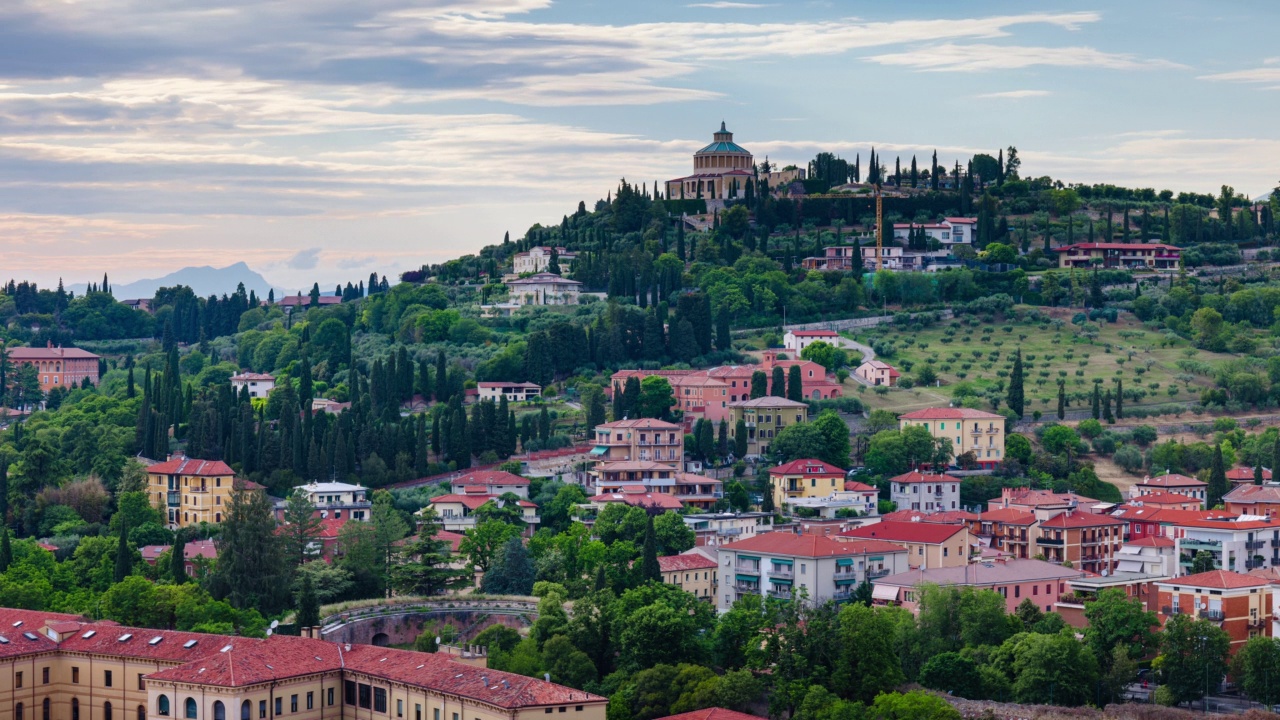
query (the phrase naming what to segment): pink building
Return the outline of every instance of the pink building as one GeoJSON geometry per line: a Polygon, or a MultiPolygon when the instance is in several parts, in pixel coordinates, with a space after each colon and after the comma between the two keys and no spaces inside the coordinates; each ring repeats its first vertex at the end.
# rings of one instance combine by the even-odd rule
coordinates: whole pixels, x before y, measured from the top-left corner
{"type": "Polygon", "coordinates": [[[685,417],[699,417],[716,423],[729,418],[728,402],[730,403],[727,383],[717,378],[700,375],[688,375],[674,378],[671,382],[677,408],[683,411],[685,417]]]}

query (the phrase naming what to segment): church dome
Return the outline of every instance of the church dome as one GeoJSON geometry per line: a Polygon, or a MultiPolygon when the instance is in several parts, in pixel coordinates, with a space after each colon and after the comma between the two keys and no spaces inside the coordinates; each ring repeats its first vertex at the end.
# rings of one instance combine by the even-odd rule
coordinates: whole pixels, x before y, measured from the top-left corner
{"type": "Polygon", "coordinates": [[[733,142],[733,133],[728,131],[724,122],[722,121],[721,129],[713,134],[713,142],[699,150],[695,155],[724,154],[742,155],[751,156],[750,152],[733,142]]]}

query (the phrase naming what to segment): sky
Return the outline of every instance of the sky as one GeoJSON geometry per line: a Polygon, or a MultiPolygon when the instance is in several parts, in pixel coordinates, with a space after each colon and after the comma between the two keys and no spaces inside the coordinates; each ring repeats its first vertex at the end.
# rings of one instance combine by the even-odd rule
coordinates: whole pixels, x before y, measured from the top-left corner
{"type": "Polygon", "coordinates": [[[325,287],[447,260],[572,212],[581,199],[591,205],[624,178],[635,184],[680,177],[722,120],[756,157],[802,165],[822,150],[865,160],[873,144],[886,162],[938,152],[940,164],[1017,145],[1025,174],[1082,182],[1213,192],[1225,183],[1250,196],[1269,192],[1278,182],[1280,57],[1273,38],[1280,11],[1276,2],[1141,0],[1114,3],[771,1],[447,0],[7,0],[0,4],[0,275],[48,284],[93,281],[106,272],[118,284],[194,265],[224,266],[243,260],[283,289],[325,287]]]}

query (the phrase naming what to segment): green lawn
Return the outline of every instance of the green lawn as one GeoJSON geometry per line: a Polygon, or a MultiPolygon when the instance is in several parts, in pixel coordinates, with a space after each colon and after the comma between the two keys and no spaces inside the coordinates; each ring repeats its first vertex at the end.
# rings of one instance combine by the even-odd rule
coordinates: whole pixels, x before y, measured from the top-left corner
{"type": "Polygon", "coordinates": [[[1177,363],[1189,360],[1203,364],[1199,369],[1212,368],[1231,355],[1194,350],[1186,340],[1170,340],[1161,333],[1146,330],[1131,314],[1121,313],[1117,323],[1091,323],[1098,330],[1093,337],[1069,321],[1078,310],[1061,308],[1041,312],[1052,319],[1044,322],[1014,321],[970,325],[963,319],[941,322],[927,329],[914,330],[885,326],[847,335],[864,344],[894,343],[894,354],[883,358],[913,380],[923,365],[931,363],[941,382],[941,387],[894,389],[883,395],[849,381],[845,392],[861,398],[872,408],[882,408],[900,412],[949,403],[957,383],[968,383],[981,392],[1007,379],[1017,348],[1023,351],[1027,413],[1038,410],[1049,416],[1056,412],[1058,379],[1065,379],[1071,407],[1078,407],[1091,393],[1095,378],[1103,380],[1103,389],[1113,387],[1114,378],[1122,379],[1126,393],[1139,387],[1147,394],[1140,400],[1126,399],[1126,407],[1195,400],[1202,388],[1212,385],[1211,375],[1189,373],[1177,363]],[[1168,394],[1171,387],[1178,388],[1175,395],[1168,394]]]}

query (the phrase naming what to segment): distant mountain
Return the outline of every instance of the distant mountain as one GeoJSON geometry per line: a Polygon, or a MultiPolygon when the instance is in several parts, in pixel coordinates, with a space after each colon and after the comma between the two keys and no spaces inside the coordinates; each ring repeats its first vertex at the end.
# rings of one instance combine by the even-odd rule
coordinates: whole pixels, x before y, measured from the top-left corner
{"type": "MultiPolygon", "coordinates": [[[[111,283],[112,294],[118,299],[152,298],[158,288],[180,285],[189,286],[197,296],[220,295],[234,293],[239,283],[243,283],[247,291],[254,291],[259,298],[265,299],[273,285],[242,261],[223,268],[214,268],[209,266],[184,268],[159,278],[138,280],[132,283],[123,284],[111,283]]],[[[87,284],[80,284],[67,287],[78,295],[85,292],[87,284]]],[[[277,287],[275,295],[279,296],[283,293],[277,287]]]]}

